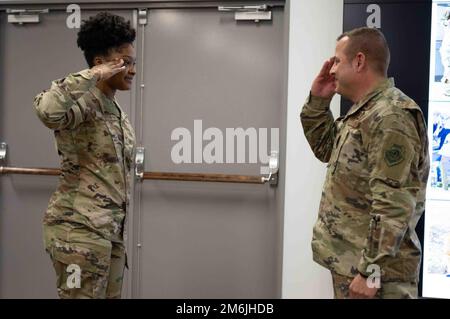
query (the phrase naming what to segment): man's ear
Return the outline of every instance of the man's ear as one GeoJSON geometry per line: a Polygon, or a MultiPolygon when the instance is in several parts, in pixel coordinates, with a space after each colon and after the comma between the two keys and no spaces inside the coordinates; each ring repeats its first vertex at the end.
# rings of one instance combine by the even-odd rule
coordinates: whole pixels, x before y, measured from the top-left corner
{"type": "Polygon", "coordinates": [[[365,68],[366,64],[367,63],[365,54],[361,52],[358,52],[355,57],[354,61],[354,65],[357,72],[360,72],[365,68]]]}

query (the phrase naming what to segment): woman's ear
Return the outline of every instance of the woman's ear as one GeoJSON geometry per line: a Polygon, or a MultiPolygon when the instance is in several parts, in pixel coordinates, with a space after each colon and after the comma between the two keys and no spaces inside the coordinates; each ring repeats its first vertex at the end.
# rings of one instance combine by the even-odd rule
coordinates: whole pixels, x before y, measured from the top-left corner
{"type": "Polygon", "coordinates": [[[94,57],[94,65],[99,65],[104,63],[104,59],[102,57],[98,56],[94,57]]]}

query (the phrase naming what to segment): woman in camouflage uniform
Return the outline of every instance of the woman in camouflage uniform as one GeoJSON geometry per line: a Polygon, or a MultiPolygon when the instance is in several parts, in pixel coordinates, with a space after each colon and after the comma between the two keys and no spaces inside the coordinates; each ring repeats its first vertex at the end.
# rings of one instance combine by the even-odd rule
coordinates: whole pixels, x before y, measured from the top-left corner
{"type": "Polygon", "coordinates": [[[83,52],[89,68],[54,81],[49,89],[36,96],[34,106],[40,120],[54,132],[58,151],[61,161],[61,172],[57,189],[52,196],[43,222],[44,240],[45,247],[50,256],[56,271],[58,293],[61,298],[120,298],[126,258],[123,236],[125,218],[128,208],[130,189],[130,174],[135,142],[134,132],[126,115],[115,100],[116,90],[130,90],[135,72],[135,51],[133,45],[135,30],[121,17],[105,13],[100,13],[83,23],[78,34],[77,44],[83,52]]]}

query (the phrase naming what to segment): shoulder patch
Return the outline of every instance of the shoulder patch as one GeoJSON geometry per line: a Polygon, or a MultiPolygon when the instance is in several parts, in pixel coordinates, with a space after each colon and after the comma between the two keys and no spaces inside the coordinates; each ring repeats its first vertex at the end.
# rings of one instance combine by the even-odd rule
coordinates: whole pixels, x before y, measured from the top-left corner
{"type": "Polygon", "coordinates": [[[384,154],[384,158],[386,162],[389,167],[396,165],[397,165],[402,162],[405,158],[404,153],[404,147],[400,145],[396,144],[393,144],[389,149],[385,150],[384,154]]]}

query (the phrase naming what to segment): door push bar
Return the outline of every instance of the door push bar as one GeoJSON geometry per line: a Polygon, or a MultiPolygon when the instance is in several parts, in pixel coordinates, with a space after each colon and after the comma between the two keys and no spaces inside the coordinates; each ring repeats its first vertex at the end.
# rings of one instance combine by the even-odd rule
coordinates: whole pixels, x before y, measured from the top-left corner
{"type": "Polygon", "coordinates": [[[279,156],[277,151],[272,151],[269,160],[269,176],[263,176],[234,175],[224,174],[189,173],[156,172],[144,172],[145,160],[145,147],[136,147],[135,164],[135,175],[138,181],[147,180],[167,180],[190,181],[217,182],[240,183],[246,183],[261,184],[268,183],[271,185],[278,185],[278,180],[279,156]]]}
{"type": "MultiPolygon", "coordinates": [[[[141,147],[136,148],[135,167],[135,175],[138,181],[147,180],[161,180],[184,181],[214,182],[231,183],[258,184],[268,183],[271,185],[278,185],[278,171],[279,165],[278,152],[272,151],[269,161],[269,176],[235,175],[224,174],[190,173],[158,172],[144,172],[145,154],[145,149],[141,147]]],[[[0,175],[13,174],[38,175],[55,176],[59,176],[61,173],[60,169],[50,168],[24,168],[4,166],[6,159],[6,143],[0,143],[0,175]]]]}

